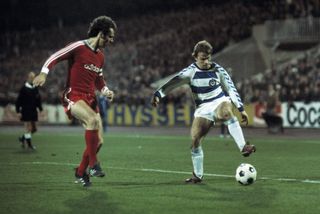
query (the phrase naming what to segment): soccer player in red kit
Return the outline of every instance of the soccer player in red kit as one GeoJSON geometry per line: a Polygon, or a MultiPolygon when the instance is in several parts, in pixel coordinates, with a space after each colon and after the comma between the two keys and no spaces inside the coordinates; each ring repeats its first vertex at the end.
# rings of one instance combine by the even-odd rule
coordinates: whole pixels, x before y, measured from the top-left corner
{"type": "Polygon", "coordinates": [[[80,183],[85,187],[92,185],[88,176],[104,177],[105,173],[102,170],[97,160],[97,151],[100,139],[98,131],[101,127],[101,121],[98,110],[97,102],[94,90],[98,90],[111,101],[115,93],[107,88],[102,71],[104,63],[104,55],[103,50],[106,46],[114,41],[115,32],[117,28],[116,23],[109,17],[105,16],[101,16],[94,19],[89,26],[88,35],[88,39],[75,42],[70,44],[51,55],[46,61],[42,68],[40,74],[36,76],[33,82],[35,86],[42,86],[45,82],[49,71],[58,63],[64,60],[68,60],[69,66],[66,87],[62,98],[65,109],[68,116],[77,118],[82,122],[85,128],[85,134],[86,148],[83,154],[82,160],[79,166],[76,170],[75,175],[78,183],[80,183]],[[89,174],[86,172],[89,166],[89,174]]]}

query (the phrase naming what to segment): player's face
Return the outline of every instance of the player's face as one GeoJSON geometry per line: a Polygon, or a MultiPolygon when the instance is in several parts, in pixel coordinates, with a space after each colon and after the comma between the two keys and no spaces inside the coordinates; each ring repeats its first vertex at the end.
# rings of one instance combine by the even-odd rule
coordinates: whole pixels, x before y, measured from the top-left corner
{"type": "Polygon", "coordinates": [[[199,52],[195,58],[197,66],[201,69],[209,69],[211,64],[211,55],[203,52],[199,52]]]}
{"type": "Polygon", "coordinates": [[[35,77],[35,73],[34,72],[30,72],[28,75],[27,82],[32,83],[35,77]]]}
{"type": "Polygon", "coordinates": [[[108,34],[102,34],[100,38],[99,46],[101,47],[105,47],[108,44],[110,44],[114,42],[115,32],[113,28],[111,28],[110,27],[109,32],[108,34]]]}

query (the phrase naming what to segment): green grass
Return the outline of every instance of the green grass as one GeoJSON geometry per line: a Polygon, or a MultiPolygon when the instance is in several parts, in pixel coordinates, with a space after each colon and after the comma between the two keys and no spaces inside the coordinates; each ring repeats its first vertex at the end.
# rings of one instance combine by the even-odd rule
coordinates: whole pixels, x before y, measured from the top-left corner
{"type": "Polygon", "coordinates": [[[315,140],[299,140],[253,139],[258,149],[257,153],[248,158],[244,158],[239,154],[235,144],[231,139],[221,139],[208,136],[203,145],[205,156],[205,172],[210,174],[205,177],[204,183],[197,185],[186,185],[183,181],[191,175],[182,173],[192,171],[188,136],[157,136],[121,134],[109,134],[105,136],[105,144],[99,155],[102,165],[107,173],[107,178],[92,178],[93,185],[87,189],[82,187],[78,184],[74,184],[73,169],[80,161],[84,145],[82,133],[77,134],[53,133],[38,133],[33,140],[37,148],[36,152],[22,150],[17,142],[18,133],[1,133],[0,146],[1,175],[0,184],[0,203],[1,213],[24,213],[48,214],[85,213],[166,213],[224,213],[257,213],[261,214],[280,213],[320,213],[320,167],[320,142],[315,140]],[[234,175],[236,168],[241,162],[248,162],[254,165],[258,172],[258,180],[252,186],[242,186],[236,182],[234,178],[214,176],[211,174],[228,175],[234,175]],[[319,183],[303,183],[305,179],[317,181],[319,183]],[[281,181],[282,178],[297,179],[293,181],[281,181]],[[154,170],[165,170],[160,173],[154,170]]]}

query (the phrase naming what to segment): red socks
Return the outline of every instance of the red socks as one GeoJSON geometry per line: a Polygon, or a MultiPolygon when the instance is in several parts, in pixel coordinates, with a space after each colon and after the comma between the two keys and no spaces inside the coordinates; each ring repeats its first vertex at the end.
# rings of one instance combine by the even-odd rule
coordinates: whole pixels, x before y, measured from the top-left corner
{"type": "Polygon", "coordinates": [[[91,167],[95,166],[94,165],[97,161],[97,156],[96,154],[99,140],[98,135],[98,130],[86,130],[85,133],[86,148],[83,154],[82,160],[78,169],[78,175],[83,175],[88,165],[91,167]]]}
{"type": "Polygon", "coordinates": [[[86,149],[88,153],[89,157],[89,166],[92,167],[93,167],[96,162],[97,162],[97,158],[96,153],[99,140],[98,134],[98,130],[86,130],[85,133],[86,147],[87,145],[86,149]]]}
{"type": "Polygon", "coordinates": [[[89,164],[89,156],[87,150],[88,149],[86,149],[83,154],[81,163],[80,164],[77,171],[77,174],[81,176],[84,175],[85,172],[87,167],[89,164]]]}

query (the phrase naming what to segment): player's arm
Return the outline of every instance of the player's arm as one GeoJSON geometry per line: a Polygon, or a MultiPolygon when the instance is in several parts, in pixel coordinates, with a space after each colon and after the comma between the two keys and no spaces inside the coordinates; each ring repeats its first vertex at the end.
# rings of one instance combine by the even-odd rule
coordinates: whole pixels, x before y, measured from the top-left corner
{"type": "Polygon", "coordinates": [[[102,95],[106,97],[109,101],[112,101],[114,97],[114,92],[108,88],[105,81],[103,77],[103,73],[101,72],[95,82],[96,88],[100,91],[102,95]]]}
{"type": "Polygon", "coordinates": [[[17,99],[15,103],[15,109],[17,114],[18,114],[22,113],[19,111],[21,111],[22,101],[22,97],[23,89],[20,89],[17,99]]]}
{"type": "Polygon", "coordinates": [[[154,92],[151,102],[152,106],[157,107],[161,99],[165,97],[168,93],[182,85],[189,83],[190,79],[190,72],[186,69],[185,69],[172,77],[171,79],[154,92]]]}
{"type": "Polygon", "coordinates": [[[242,122],[246,122],[244,123],[248,124],[248,114],[245,112],[243,103],[237,90],[231,78],[227,72],[226,70],[221,67],[218,68],[221,81],[223,87],[229,95],[232,101],[232,102],[237,108],[241,114],[242,120],[242,122]]]}
{"type": "Polygon", "coordinates": [[[68,59],[73,53],[74,50],[82,44],[81,42],[77,42],[69,45],[64,48],[61,49],[53,54],[47,59],[42,68],[40,73],[36,76],[33,82],[34,86],[41,86],[45,84],[47,76],[49,72],[55,65],[61,61],[68,59]]]}
{"type": "Polygon", "coordinates": [[[113,101],[114,97],[114,92],[111,90],[106,86],[101,89],[101,94],[106,97],[109,101],[113,101]]]}
{"type": "Polygon", "coordinates": [[[40,94],[38,88],[36,88],[36,103],[37,107],[41,113],[42,110],[43,111],[42,103],[40,94]]]}
{"type": "Polygon", "coordinates": [[[21,111],[22,111],[23,102],[24,94],[24,90],[25,89],[21,88],[18,95],[17,99],[15,103],[15,107],[18,118],[20,118],[21,120],[22,115],[21,111]]]}

